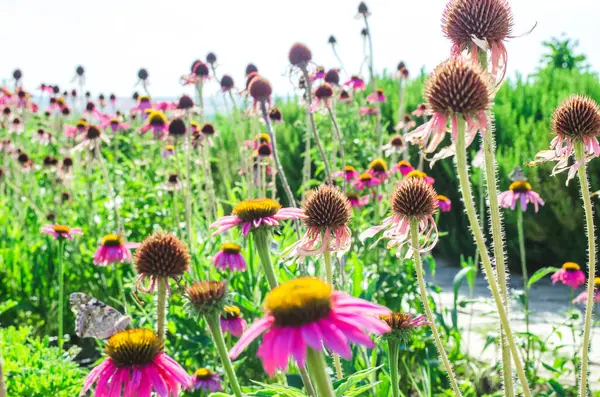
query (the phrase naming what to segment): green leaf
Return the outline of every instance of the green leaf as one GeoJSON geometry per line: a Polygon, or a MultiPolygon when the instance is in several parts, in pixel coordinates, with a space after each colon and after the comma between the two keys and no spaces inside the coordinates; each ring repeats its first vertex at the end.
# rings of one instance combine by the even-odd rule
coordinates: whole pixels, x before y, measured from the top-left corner
{"type": "Polygon", "coordinates": [[[566,395],[565,391],[558,381],[554,380],[555,379],[550,379],[548,382],[550,386],[554,391],[558,397],[565,397],[566,395]]]}
{"type": "Polygon", "coordinates": [[[359,382],[366,378],[375,371],[382,367],[380,366],[371,368],[359,371],[345,378],[341,379],[334,383],[335,393],[337,397],[341,397],[345,395],[348,390],[359,382]]]}
{"type": "Polygon", "coordinates": [[[351,397],[360,396],[364,393],[370,389],[376,387],[379,383],[380,385],[381,381],[377,381],[379,382],[372,383],[362,386],[356,388],[348,392],[343,395],[345,397],[351,397]]]}
{"type": "Polygon", "coordinates": [[[528,288],[531,288],[531,286],[544,277],[549,274],[554,273],[561,269],[554,267],[545,267],[541,269],[540,269],[533,274],[530,278],[527,285],[528,288]]]}
{"type": "Polygon", "coordinates": [[[542,366],[546,369],[554,373],[560,373],[560,371],[556,369],[552,366],[546,363],[542,362],[542,366]]]}

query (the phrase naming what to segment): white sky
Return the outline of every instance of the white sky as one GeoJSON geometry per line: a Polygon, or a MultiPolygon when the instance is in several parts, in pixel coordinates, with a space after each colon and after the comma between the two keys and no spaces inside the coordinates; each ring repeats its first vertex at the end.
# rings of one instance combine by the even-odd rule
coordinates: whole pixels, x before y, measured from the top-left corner
{"type": "MultiPolygon", "coordinates": [[[[179,77],[187,72],[195,58],[204,58],[207,52],[214,51],[218,57],[219,73],[232,74],[238,86],[242,86],[245,66],[249,62],[256,63],[262,75],[271,80],[277,93],[284,94],[292,88],[286,76],[288,50],[293,43],[299,41],[308,45],[312,50],[315,63],[329,67],[338,67],[327,40],[331,33],[338,39],[340,54],[349,72],[357,72],[362,59],[362,20],[354,19],[359,0],[162,0],[0,0],[0,79],[10,77],[14,68],[22,68],[26,88],[32,90],[42,82],[59,85],[62,90],[73,87],[70,83],[76,65],[81,64],[86,68],[87,88],[95,94],[115,92],[119,96],[131,96],[139,67],[146,67],[150,74],[150,92],[155,96],[176,96],[185,91],[179,83],[179,77]]],[[[449,54],[449,43],[441,34],[440,19],[446,0],[368,0],[367,4],[372,12],[370,22],[374,40],[374,57],[376,70],[395,69],[399,60],[404,60],[414,76],[423,65],[429,71],[449,54]]],[[[539,26],[529,36],[511,41],[507,46],[509,53],[509,75],[519,72],[527,74],[535,70],[542,52],[541,42],[564,32],[570,37],[580,40],[579,51],[586,54],[593,70],[600,71],[600,0],[512,0],[516,35],[525,32],[537,21],[539,26]]],[[[214,83],[207,91],[216,92],[218,88],[214,83]]]]}

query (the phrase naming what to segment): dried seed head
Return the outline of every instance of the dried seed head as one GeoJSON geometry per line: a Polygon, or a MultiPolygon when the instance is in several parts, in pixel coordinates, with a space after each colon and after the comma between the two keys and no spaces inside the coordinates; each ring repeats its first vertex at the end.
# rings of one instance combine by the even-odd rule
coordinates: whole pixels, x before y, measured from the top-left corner
{"type": "Polygon", "coordinates": [[[201,131],[204,135],[208,135],[211,136],[215,134],[216,133],[214,125],[211,123],[207,122],[201,127],[201,131]]]}
{"type": "Polygon", "coordinates": [[[168,130],[170,136],[179,137],[181,137],[185,135],[186,131],[186,127],[185,123],[182,119],[176,118],[177,119],[173,119],[169,125],[168,130]]]}
{"type": "Polygon", "coordinates": [[[358,7],[358,13],[365,16],[369,15],[369,11],[367,5],[363,2],[361,2],[358,7]]]}
{"type": "Polygon", "coordinates": [[[262,157],[269,157],[272,153],[271,145],[266,143],[264,143],[259,146],[257,150],[258,155],[262,157]]]}
{"type": "Polygon", "coordinates": [[[76,74],[79,76],[83,76],[85,71],[83,66],[79,65],[80,66],[77,66],[76,70],[76,74]]]}
{"type": "Polygon", "coordinates": [[[16,80],[20,80],[22,77],[22,71],[19,69],[15,69],[13,72],[13,78],[16,80]]]}
{"type": "Polygon", "coordinates": [[[246,68],[245,71],[246,76],[250,75],[252,73],[257,73],[258,71],[257,67],[254,64],[250,63],[249,63],[246,68]]]}
{"type": "Polygon", "coordinates": [[[191,72],[197,76],[202,77],[208,76],[209,74],[209,69],[207,65],[203,62],[201,60],[197,60],[192,64],[191,71],[191,72]]]}
{"type": "Polygon", "coordinates": [[[139,79],[143,81],[147,80],[149,76],[149,74],[147,70],[143,68],[141,68],[140,70],[139,68],[138,75],[137,73],[139,79]]]}
{"type": "Polygon", "coordinates": [[[600,135],[600,106],[595,101],[588,97],[577,95],[573,95],[559,105],[553,115],[551,124],[553,132],[558,135],[572,138],[595,137],[600,135]]]}
{"type": "Polygon", "coordinates": [[[334,86],[335,86],[339,85],[340,80],[339,71],[336,69],[329,69],[331,70],[327,71],[324,78],[325,82],[326,82],[334,86]]]}
{"type": "Polygon", "coordinates": [[[434,188],[423,179],[419,178],[408,178],[401,181],[394,190],[390,199],[393,212],[397,215],[420,218],[433,215],[437,206],[437,194],[434,188]]]}
{"type": "Polygon", "coordinates": [[[328,83],[324,83],[315,89],[315,97],[319,99],[331,98],[333,96],[334,92],[333,87],[328,83]]]}
{"type": "Polygon", "coordinates": [[[309,191],[302,206],[304,212],[307,217],[304,221],[305,225],[310,228],[337,228],[345,225],[350,221],[352,213],[352,207],[347,197],[338,187],[326,185],[320,185],[317,189],[309,191]]]}
{"type": "Polygon", "coordinates": [[[177,109],[183,109],[185,110],[190,109],[194,107],[194,103],[191,97],[187,95],[182,95],[184,96],[181,96],[178,102],[177,109]]]}
{"type": "Polygon", "coordinates": [[[269,116],[270,120],[277,122],[283,121],[282,120],[282,114],[280,110],[277,107],[273,106],[269,111],[269,116]]]}
{"type": "Polygon", "coordinates": [[[206,57],[207,62],[212,65],[215,64],[217,59],[216,54],[212,53],[214,52],[209,52],[206,57]]]}
{"type": "Polygon", "coordinates": [[[425,85],[424,93],[430,108],[436,113],[449,114],[470,114],[488,110],[491,104],[493,92],[490,82],[479,65],[475,65],[461,58],[453,58],[439,65],[430,76],[425,85]]]}
{"type": "Polygon", "coordinates": [[[224,90],[229,90],[233,88],[234,86],[234,81],[232,77],[228,75],[223,75],[220,82],[221,88],[224,90]]]}
{"type": "Polygon", "coordinates": [[[334,35],[330,35],[328,41],[329,44],[334,45],[338,42],[337,41],[334,35]]]}
{"type": "Polygon", "coordinates": [[[197,313],[202,315],[216,311],[220,312],[226,304],[226,294],[227,290],[225,281],[209,281],[203,280],[186,287],[186,295],[188,299],[188,307],[197,313]]]}
{"type": "Polygon", "coordinates": [[[447,5],[442,18],[442,29],[444,34],[455,44],[461,47],[471,44],[474,37],[481,40],[486,40],[491,43],[499,42],[507,38],[511,33],[513,22],[512,12],[508,3],[506,0],[452,0],[447,5]]]}
{"type": "Polygon", "coordinates": [[[135,261],[137,270],[139,274],[157,277],[169,277],[174,278],[183,275],[188,269],[190,260],[190,256],[186,247],[177,237],[170,233],[156,232],[145,239],[135,253],[135,261]]]}
{"type": "Polygon", "coordinates": [[[249,86],[249,90],[250,94],[256,101],[260,101],[268,99],[272,93],[272,87],[269,81],[257,75],[250,81],[249,86]]]}
{"type": "Polygon", "coordinates": [[[289,53],[289,60],[292,65],[297,67],[304,68],[312,59],[312,55],[310,49],[306,45],[299,43],[295,43],[292,47],[289,53]]]}

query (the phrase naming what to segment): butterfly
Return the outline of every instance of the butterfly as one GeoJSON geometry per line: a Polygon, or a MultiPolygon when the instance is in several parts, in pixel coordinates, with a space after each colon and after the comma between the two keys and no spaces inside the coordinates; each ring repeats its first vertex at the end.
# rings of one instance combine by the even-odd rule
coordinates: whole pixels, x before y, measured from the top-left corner
{"type": "Polygon", "coordinates": [[[516,166],[509,175],[509,179],[514,182],[517,181],[527,181],[527,179],[524,175],[523,171],[520,167],[516,166]]]}
{"type": "Polygon", "coordinates": [[[77,336],[81,338],[92,337],[105,339],[125,329],[131,323],[131,317],[122,314],[112,307],[90,296],[83,293],[74,293],[70,295],[70,303],[72,308],[76,313],[76,324],[75,328],[77,336]]]}

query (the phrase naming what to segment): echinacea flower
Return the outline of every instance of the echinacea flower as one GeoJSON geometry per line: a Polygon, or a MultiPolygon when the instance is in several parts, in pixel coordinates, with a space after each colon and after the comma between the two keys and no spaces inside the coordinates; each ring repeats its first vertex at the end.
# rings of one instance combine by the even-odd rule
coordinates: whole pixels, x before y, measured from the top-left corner
{"type": "Polygon", "coordinates": [[[56,239],[66,239],[73,240],[73,235],[83,235],[82,228],[72,228],[68,226],[64,225],[54,224],[56,225],[46,225],[40,229],[41,233],[46,234],[52,235],[56,239]]]}
{"type": "Polygon", "coordinates": [[[84,382],[83,389],[79,395],[84,396],[91,387],[96,383],[94,396],[113,397],[151,397],[154,391],[158,396],[169,397],[177,397],[182,389],[189,388],[192,384],[192,380],[183,368],[171,358],[164,353],[164,346],[161,340],[153,331],[145,329],[134,329],[122,331],[110,337],[104,351],[109,357],[89,373],[84,382]]]}
{"type": "Polygon", "coordinates": [[[409,75],[409,71],[406,66],[406,64],[402,61],[398,64],[397,68],[397,72],[395,76],[396,78],[401,79],[408,79],[409,75]]]}
{"type": "Polygon", "coordinates": [[[305,217],[302,210],[297,208],[282,208],[280,204],[274,200],[266,198],[252,199],[242,201],[233,208],[232,215],[222,217],[215,222],[209,227],[218,229],[213,234],[213,236],[224,232],[241,224],[243,236],[246,237],[252,229],[258,229],[262,227],[269,227],[278,226],[282,220],[288,220],[301,219],[305,217]]]}
{"type": "Polygon", "coordinates": [[[232,77],[228,75],[222,75],[220,83],[222,93],[223,92],[230,92],[234,87],[234,81],[232,77]]]}
{"type": "Polygon", "coordinates": [[[349,92],[344,89],[342,89],[338,97],[338,102],[347,104],[351,102],[352,101],[352,97],[349,92]]]}
{"type": "Polygon", "coordinates": [[[428,184],[433,185],[435,181],[434,178],[429,176],[424,172],[417,170],[413,170],[409,172],[405,175],[405,178],[414,178],[421,179],[425,180],[428,184]]]}
{"type": "Polygon", "coordinates": [[[141,285],[146,279],[150,279],[149,286],[139,288],[145,292],[151,292],[159,279],[166,279],[170,278],[177,279],[183,275],[189,269],[190,257],[188,250],[182,241],[178,239],[175,235],[169,233],[155,232],[144,240],[139,246],[136,251],[134,259],[138,276],[136,284],[141,285]]]}
{"type": "Polygon", "coordinates": [[[187,128],[186,124],[184,120],[180,118],[175,118],[169,123],[168,128],[168,135],[176,139],[180,139],[184,137],[185,136],[187,132],[187,128]]]}
{"type": "Polygon", "coordinates": [[[356,189],[360,191],[365,189],[366,188],[371,188],[376,186],[380,184],[381,182],[380,180],[375,177],[370,173],[366,172],[368,173],[363,173],[359,175],[359,177],[352,182],[352,184],[356,189]]]}
{"type": "MultiPolygon", "coordinates": [[[[396,247],[400,248],[410,240],[410,220],[416,218],[418,222],[418,233],[424,237],[424,245],[418,252],[423,253],[431,251],[437,242],[438,238],[437,226],[433,217],[438,205],[437,194],[431,185],[421,178],[408,178],[401,181],[395,188],[390,198],[390,202],[392,210],[392,215],[384,220],[381,225],[372,227],[360,234],[359,238],[362,242],[366,239],[374,236],[384,230],[382,237],[371,246],[374,247],[382,239],[389,240],[387,247],[391,248],[396,247]]],[[[406,258],[412,257],[412,247],[408,248],[406,258]]]]}
{"type": "Polygon", "coordinates": [[[273,122],[278,124],[282,122],[283,120],[282,114],[280,110],[275,106],[274,106],[270,108],[268,113],[269,119],[273,122]]]}
{"type": "Polygon", "coordinates": [[[369,201],[369,195],[363,196],[362,197],[359,195],[355,193],[347,193],[346,195],[349,202],[353,208],[358,208],[362,207],[368,203],[369,201]]]}
{"type": "Polygon", "coordinates": [[[381,182],[385,181],[389,176],[387,162],[380,158],[373,160],[370,164],[367,172],[377,179],[381,182]]]}
{"type": "Polygon", "coordinates": [[[450,212],[451,210],[451,200],[447,197],[443,195],[438,195],[437,198],[438,202],[438,206],[441,212],[450,212]]]}
{"type": "Polygon", "coordinates": [[[359,111],[360,115],[363,116],[367,115],[372,116],[376,115],[380,112],[379,111],[376,107],[372,107],[368,106],[369,107],[361,107],[359,111]]]}
{"type": "Polygon", "coordinates": [[[209,68],[205,63],[200,60],[196,60],[191,67],[191,73],[186,76],[182,76],[181,81],[183,85],[193,84],[194,86],[200,82],[207,80],[209,77],[209,72],[210,74],[209,68]]]}
{"type": "Polygon", "coordinates": [[[561,269],[555,272],[551,277],[553,284],[555,284],[560,281],[564,285],[568,286],[574,289],[576,289],[580,286],[585,284],[586,280],[585,273],[581,269],[579,265],[573,262],[567,262],[562,265],[561,269]]]}
{"type": "Polygon", "coordinates": [[[111,143],[107,135],[103,133],[101,129],[93,125],[88,125],[88,126],[84,134],[79,135],[77,138],[80,142],[75,146],[73,147],[73,151],[80,151],[85,149],[90,150],[95,150],[102,141],[107,144],[111,143]]]}
{"type": "Polygon", "coordinates": [[[102,127],[106,130],[110,129],[110,131],[114,133],[119,132],[123,132],[123,131],[128,129],[129,127],[130,126],[126,123],[122,123],[118,118],[112,117],[114,118],[105,118],[102,124],[102,127]]]}
{"type": "Polygon", "coordinates": [[[224,243],[221,247],[220,251],[214,256],[213,261],[214,266],[218,269],[224,271],[224,270],[235,271],[246,271],[246,262],[243,255],[241,253],[241,248],[239,245],[232,243],[224,243]]]}
{"type": "Polygon", "coordinates": [[[147,131],[152,130],[155,139],[162,139],[168,131],[168,122],[166,117],[163,112],[156,110],[152,110],[148,115],[147,122],[148,123],[141,128],[142,135],[146,133],[147,131]]]}
{"type": "Polygon", "coordinates": [[[398,131],[406,131],[410,130],[416,126],[416,122],[413,120],[411,115],[407,113],[408,114],[405,114],[402,120],[396,125],[395,130],[398,131]]]}
{"type": "Polygon", "coordinates": [[[424,103],[422,103],[417,106],[417,107],[412,113],[413,116],[418,117],[422,117],[427,116],[429,115],[429,111],[426,104],[424,103]]]}
{"type": "Polygon", "coordinates": [[[600,145],[598,141],[600,134],[600,106],[590,98],[578,95],[573,95],[567,99],[555,110],[552,120],[552,130],[556,137],[551,141],[550,150],[544,150],[536,154],[536,159],[529,165],[535,165],[549,161],[558,161],[552,171],[552,176],[568,170],[567,183],[574,177],[583,161],[589,161],[593,158],[600,156],[600,145]],[[572,155],[576,155],[575,150],[577,145],[581,145],[583,152],[582,157],[569,166],[569,159],[572,155]]]}
{"type": "Polygon", "coordinates": [[[211,393],[222,389],[221,381],[222,380],[220,375],[213,372],[207,368],[200,368],[195,371],[191,378],[192,380],[192,384],[191,389],[196,390],[200,389],[206,393],[211,393]]]}
{"type": "Polygon", "coordinates": [[[328,70],[324,77],[324,81],[332,85],[333,86],[339,86],[340,78],[338,69],[331,69],[329,70],[328,70]]]}
{"type": "Polygon", "coordinates": [[[74,138],[80,133],[81,133],[85,132],[88,126],[88,122],[84,119],[80,119],[76,124],[75,126],[67,125],[64,128],[64,133],[66,137],[70,138],[74,138]]]}
{"type": "Polygon", "coordinates": [[[498,196],[498,200],[501,207],[515,210],[518,201],[520,200],[520,206],[522,211],[525,212],[529,203],[533,204],[537,214],[540,205],[545,205],[539,194],[533,191],[530,184],[526,181],[515,181],[509,186],[509,190],[501,193],[498,196]]]}
{"type": "MultiPolygon", "coordinates": [[[[595,289],[594,290],[593,302],[596,303],[600,303],[600,277],[596,277],[594,280],[595,289]]],[[[588,292],[586,291],[584,292],[583,292],[579,295],[573,300],[573,303],[586,304],[588,296],[588,292]]]]}
{"type": "Polygon", "coordinates": [[[141,116],[144,121],[148,115],[146,112],[147,110],[152,109],[152,103],[150,97],[146,95],[142,95],[137,97],[137,105],[130,109],[130,114],[134,115],[138,113],[140,113],[141,116]]]}
{"type": "Polygon", "coordinates": [[[386,102],[386,97],[383,89],[379,88],[374,92],[368,95],[366,99],[368,103],[381,103],[386,102]]]}
{"type": "Polygon", "coordinates": [[[166,158],[171,157],[175,155],[175,146],[173,145],[166,145],[163,149],[161,153],[162,158],[166,158]]]}
{"type": "Polygon", "coordinates": [[[325,77],[326,71],[325,73],[325,68],[322,66],[317,66],[315,70],[311,75],[310,78],[313,82],[317,80],[323,79],[325,77]]]}
{"type": "Polygon", "coordinates": [[[379,335],[390,331],[390,327],[375,316],[390,314],[389,309],[361,299],[352,297],[343,292],[335,291],[322,280],[315,278],[303,277],[279,285],[267,295],[265,303],[265,316],[253,324],[242,336],[238,342],[230,351],[230,357],[235,360],[249,344],[263,333],[266,333],[257,353],[260,358],[267,373],[272,376],[278,368],[283,370],[287,368],[289,358],[293,357],[300,367],[304,367],[308,348],[321,353],[324,347],[346,359],[351,359],[352,353],[349,342],[372,348],[376,347],[369,334],[379,335]]]}
{"type": "Polygon", "coordinates": [[[290,64],[297,67],[301,69],[305,69],[312,60],[312,54],[309,48],[305,45],[301,43],[296,43],[292,45],[292,46],[289,52],[288,57],[290,64]]]}
{"type": "Polygon", "coordinates": [[[101,245],[97,250],[94,256],[94,264],[101,266],[106,266],[110,264],[131,261],[132,257],[130,250],[139,247],[140,243],[130,242],[125,242],[123,238],[117,234],[110,234],[103,237],[101,245]]]}
{"type": "Polygon", "coordinates": [[[353,75],[348,81],[344,83],[344,86],[347,86],[356,91],[360,91],[365,89],[366,85],[363,79],[356,75],[353,75]]]}
{"type": "MultiPolygon", "coordinates": [[[[432,116],[430,120],[405,136],[408,142],[423,145],[425,154],[434,152],[446,136],[448,122],[451,126],[451,136],[454,143],[458,135],[459,118],[466,121],[465,139],[467,148],[474,139],[478,131],[485,133],[488,129],[489,120],[486,113],[490,108],[493,95],[492,87],[488,77],[479,65],[473,64],[462,58],[453,58],[441,64],[432,72],[425,85],[425,97],[428,108],[432,110],[432,116]]],[[[452,146],[442,150],[435,159],[447,157],[454,154],[454,150],[452,146]]]]}
{"type": "Polygon", "coordinates": [[[431,325],[426,316],[422,315],[414,316],[411,314],[394,312],[390,314],[380,316],[380,319],[390,326],[391,332],[384,335],[384,338],[397,340],[405,343],[410,341],[415,330],[420,327],[431,325]]]}
{"type": "Polygon", "coordinates": [[[271,103],[272,87],[269,81],[265,79],[258,75],[256,75],[250,82],[248,87],[248,91],[250,95],[254,100],[253,104],[255,108],[264,100],[269,106],[271,103]]]}
{"type": "Polygon", "coordinates": [[[240,337],[244,332],[247,325],[245,321],[242,317],[240,309],[236,306],[228,305],[224,307],[222,312],[220,316],[220,323],[222,331],[224,334],[227,332],[236,337],[240,337]]]}
{"type": "Polygon", "coordinates": [[[183,185],[178,175],[179,174],[170,174],[167,178],[167,179],[163,184],[163,189],[174,192],[174,191],[178,191],[182,189],[183,185]]]}
{"type": "Polygon", "coordinates": [[[328,83],[323,83],[316,88],[314,92],[314,96],[315,98],[311,106],[310,105],[310,110],[314,112],[323,107],[327,109],[331,108],[332,104],[332,98],[334,93],[333,87],[328,83]]]}
{"type": "Polygon", "coordinates": [[[23,121],[19,118],[15,117],[12,121],[7,128],[8,132],[15,133],[18,135],[22,134],[24,131],[24,125],[23,121]]]}
{"type": "Polygon", "coordinates": [[[402,154],[406,150],[408,149],[408,145],[406,143],[404,139],[401,135],[394,135],[390,140],[388,144],[382,146],[382,149],[386,157],[390,157],[394,155],[402,154]]]}
{"type": "Polygon", "coordinates": [[[337,187],[326,185],[321,185],[316,189],[308,192],[302,206],[305,215],[303,222],[307,229],[305,235],[288,248],[287,257],[301,257],[321,255],[325,252],[337,252],[340,257],[350,249],[352,233],[348,225],[352,215],[352,207],[345,194],[337,187]]]}
{"type": "Polygon", "coordinates": [[[228,302],[227,293],[227,286],[226,281],[203,280],[194,283],[185,288],[187,301],[187,307],[189,311],[200,315],[204,315],[221,312],[228,302]]]}
{"type": "Polygon", "coordinates": [[[347,181],[351,181],[354,180],[360,176],[360,173],[352,166],[345,166],[344,170],[342,171],[336,171],[331,175],[335,178],[343,178],[347,181]]]}
{"type": "Polygon", "coordinates": [[[396,164],[392,167],[391,171],[394,173],[400,171],[401,175],[404,176],[408,175],[410,172],[414,171],[414,169],[409,162],[405,160],[401,160],[396,164]]]}

